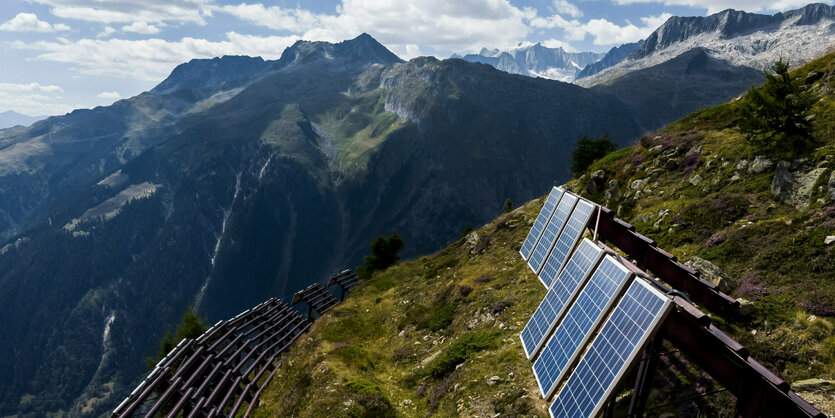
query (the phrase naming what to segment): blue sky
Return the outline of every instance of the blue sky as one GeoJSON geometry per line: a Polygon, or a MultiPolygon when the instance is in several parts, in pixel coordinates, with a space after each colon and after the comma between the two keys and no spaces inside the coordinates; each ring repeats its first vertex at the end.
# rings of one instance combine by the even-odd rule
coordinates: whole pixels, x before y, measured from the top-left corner
{"type": "Polygon", "coordinates": [[[453,53],[477,52],[481,47],[510,49],[516,45],[539,42],[552,47],[561,46],[570,51],[605,51],[612,47],[644,38],[672,15],[703,16],[730,7],[758,13],[772,13],[804,6],[807,0],[744,0],[732,2],[716,0],[317,0],[303,1],[278,0],[258,2],[245,0],[2,0],[0,11],[0,111],[13,110],[26,114],[62,114],[73,109],[106,105],[149,89],[165,78],[176,65],[191,59],[228,55],[248,55],[274,59],[297,39],[337,42],[367,32],[405,60],[420,55],[434,55],[444,59],[453,53]]]}

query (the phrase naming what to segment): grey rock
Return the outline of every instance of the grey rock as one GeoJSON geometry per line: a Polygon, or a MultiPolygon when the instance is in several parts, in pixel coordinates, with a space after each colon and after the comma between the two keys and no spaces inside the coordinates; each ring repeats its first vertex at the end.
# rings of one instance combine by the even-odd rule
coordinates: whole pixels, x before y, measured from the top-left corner
{"type": "Polygon", "coordinates": [[[656,181],[664,171],[663,169],[653,169],[649,174],[649,179],[653,180],[651,181],[656,181]]]}
{"type": "Polygon", "coordinates": [[[747,168],[749,164],[748,160],[744,159],[743,159],[739,161],[735,168],[738,170],[743,170],[747,168]]]}
{"type": "Polygon", "coordinates": [[[687,266],[699,272],[703,278],[718,286],[719,290],[725,293],[728,293],[736,287],[736,282],[725,274],[717,265],[709,261],[693,255],[685,264],[687,266]]]}
{"type": "Polygon", "coordinates": [[[701,154],[703,147],[700,145],[695,145],[689,150],[688,151],[685,155],[688,156],[695,154],[701,154]]]}
{"type": "Polygon", "coordinates": [[[826,237],[825,236],[824,243],[825,245],[829,245],[835,242],[835,235],[831,235],[826,237]]]}
{"type": "Polygon", "coordinates": [[[676,147],[668,149],[661,154],[661,157],[667,158],[671,158],[679,154],[680,149],[677,147],[676,147]]]}
{"type": "Polygon", "coordinates": [[[690,178],[689,183],[694,186],[698,186],[701,182],[702,184],[703,179],[698,173],[690,178]]]}
{"type": "Polygon", "coordinates": [[[500,382],[501,379],[497,376],[493,376],[489,378],[488,378],[486,382],[487,384],[491,386],[496,384],[496,383],[500,382]]]}
{"type": "Polygon", "coordinates": [[[835,171],[833,171],[830,176],[828,183],[828,188],[830,199],[831,201],[835,201],[835,171]]]}
{"type": "MultiPolygon", "coordinates": [[[[799,168],[795,171],[792,171],[793,164],[786,161],[779,161],[777,165],[771,187],[771,192],[774,197],[783,203],[791,205],[801,210],[808,208],[814,185],[817,180],[826,170],[825,168],[816,168],[806,172],[799,168]]],[[[799,166],[801,162],[796,162],[793,166],[799,166]]]]}
{"type": "Polygon", "coordinates": [[[793,390],[797,392],[806,392],[829,391],[835,388],[835,380],[824,379],[816,378],[812,378],[808,379],[795,382],[791,385],[793,390]]]}
{"type": "MultiPolygon", "coordinates": [[[[743,316],[748,316],[752,314],[756,311],[756,307],[752,302],[742,298],[735,299],[739,302],[739,314],[743,316]]],[[[752,332],[753,335],[756,335],[756,332],[752,332]]]]}
{"type": "Polygon", "coordinates": [[[671,171],[676,170],[678,167],[678,160],[674,159],[670,159],[666,161],[664,165],[664,169],[671,171]]]}
{"type": "Polygon", "coordinates": [[[589,179],[586,184],[586,191],[590,194],[595,194],[601,191],[605,183],[606,174],[604,170],[598,170],[593,173],[589,179]]]}
{"type": "Polygon", "coordinates": [[[650,148],[649,147],[648,154],[651,155],[659,154],[661,153],[662,145],[657,145],[650,148]]]}
{"type": "Polygon", "coordinates": [[[748,168],[748,172],[754,174],[760,174],[771,168],[773,165],[772,161],[763,156],[756,156],[754,160],[750,164],[748,168]]]}
{"type": "Polygon", "coordinates": [[[639,179],[633,180],[630,184],[630,188],[633,190],[638,190],[643,189],[646,185],[648,183],[649,179],[645,178],[646,179],[639,179]]]}
{"type": "Polygon", "coordinates": [[[619,194],[619,185],[618,181],[613,179],[608,182],[608,186],[604,194],[604,198],[607,200],[617,199],[619,194]]]}

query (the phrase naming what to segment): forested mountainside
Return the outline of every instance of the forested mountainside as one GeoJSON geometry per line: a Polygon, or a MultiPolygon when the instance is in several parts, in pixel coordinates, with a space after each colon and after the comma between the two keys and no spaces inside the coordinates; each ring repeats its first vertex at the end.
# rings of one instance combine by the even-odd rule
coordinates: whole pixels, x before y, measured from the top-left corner
{"type": "Polygon", "coordinates": [[[570,151],[578,135],[611,133],[622,145],[640,133],[633,111],[618,100],[571,84],[511,75],[484,65],[425,57],[403,62],[367,34],[343,43],[297,42],[275,61],[246,57],[228,57],[184,63],[156,88],[135,97],[0,132],[0,373],[0,415],[42,416],[48,413],[102,414],[118,403],[146,371],[145,358],[154,355],[162,334],[173,328],[189,304],[212,323],[261,302],[265,295],[284,297],[347,266],[359,264],[372,237],[397,232],[406,240],[408,257],[430,252],[456,239],[464,226],[483,224],[499,214],[504,200],[527,201],[552,184],[568,180],[570,151]]]}
{"type": "MultiPolygon", "coordinates": [[[[741,100],[697,112],[597,161],[581,176],[565,186],[613,210],[624,219],[741,302],[748,315],[737,319],[711,315],[713,323],[751,350],[751,356],[788,381],[798,393],[827,414],[835,413],[835,386],[835,166],[835,54],[830,54],[792,73],[820,100],[812,107],[811,146],[803,150],[766,153],[750,144],[739,129],[741,100]]],[[[379,416],[548,416],[518,336],[546,291],[517,253],[544,201],[544,196],[499,217],[436,253],[399,263],[362,284],[343,303],[322,317],[283,357],[281,365],[261,399],[257,416],[379,416]]],[[[652,416],[732,416],[733,399],[726,391],[699,397],[720,387],[671,348],[660,365],[648,406],[652,416]]],[[[630,397],[618,397],[618,408],[626,410],[630,397]]]]}

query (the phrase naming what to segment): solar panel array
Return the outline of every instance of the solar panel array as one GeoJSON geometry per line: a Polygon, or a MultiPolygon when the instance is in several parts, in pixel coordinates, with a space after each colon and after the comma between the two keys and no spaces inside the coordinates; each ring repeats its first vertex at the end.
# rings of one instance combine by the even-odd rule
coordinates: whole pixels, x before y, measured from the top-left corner
{"type": "Polygon", "coordinates": [[[542,394],[546,399],[550,398],[571,367],[577,360],[586,344],[632,276],[632,272],[627,269],[611,255],[606,255],[603,259],[569,309],[561,323],[557,327],[534,364],[533,369],[542,394]]]}
{"type": "Polygon", "coordinates": [[[626,373],[651,335],[655,331],[670,308],[671,300],[642,279],[634,281],[618,304],[561,390],[549,410],[552,417],[592,417],[598,415],[616,388],[619,381],[626,373]]]}
{"type": "Polygon", "coordinates": [[[528,260],[535,246],[539,239],[544,228],[550,219],[563,194],[563,189],[555,187],[553,187],[525,240],[520,250],[520,253],[524,260],[528,260]]]}
{"type": "Polygon", "coordinates": [[[550,288],[545,297],[520,335],[524,349],[528,359],[534,358],[538,353],[544,343],[546,338],[561,319],[599,261],[604,251],[590,240],[584,239],[571,257],[556,281],[550,288]]]}
{"type": "Polygon", "coordinates": [[[584,200],[579,200],[576,205],[558,238],[539,275],[540,279],[549,289],[557,276],[565,265],[572,251],[582,236],[595,208],[594,205],[584,200]]]}
{"type": "Polygon", "coordinates": [[[538,274],[561,232],[573,209],[579,198],[569,193],[564,193],[557,206],[553,215],[546,226],[529,259],[528,264],[533,271],[538,274]]]}

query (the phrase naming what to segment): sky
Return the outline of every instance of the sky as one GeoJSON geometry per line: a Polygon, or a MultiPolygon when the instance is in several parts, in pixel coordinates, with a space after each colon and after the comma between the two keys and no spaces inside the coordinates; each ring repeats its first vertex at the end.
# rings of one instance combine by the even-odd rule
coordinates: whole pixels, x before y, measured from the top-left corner
{"type": "Polygon", "coordinates": [[[454,53],[478,52],[482,47],[506,49],[537,42],[569,51],[605,52],[614,46],[643,39],[671,16],[704,16],[731,7],[752,12],[771,13],[802,7],[808,0],[550,0],[277,0],[258,2],[247,0],[0,0],[0,111],[13,110],[26,115],[60,115],[75,109],[106,105],[153,88],[179,64],[193,59],[229,55],[247,55],[276,60],[284,49],[299,39],[338,42],[367,32],[404,60],[425,54],[445,58],[454,53]]]}

